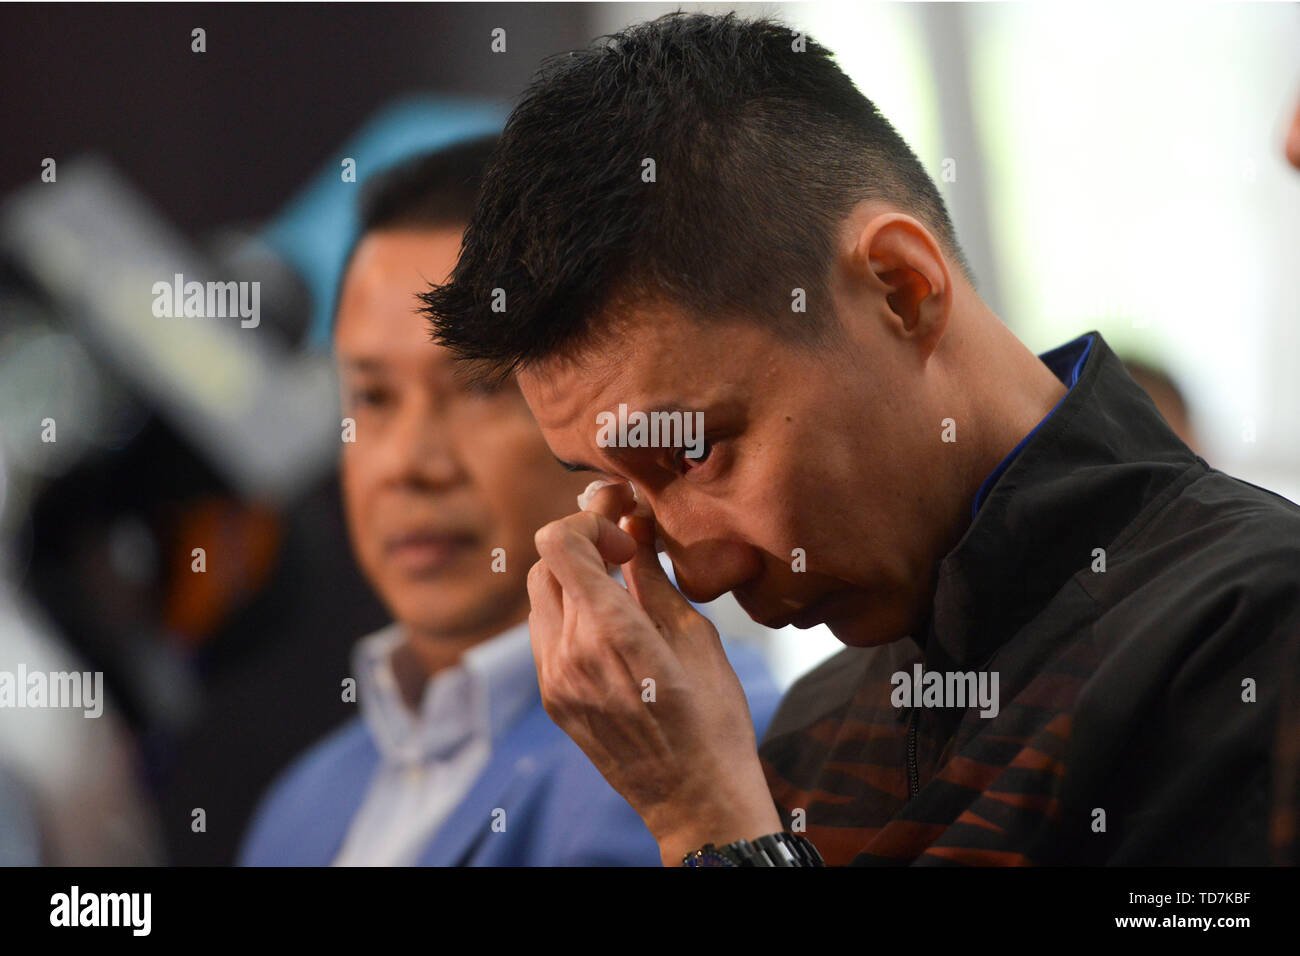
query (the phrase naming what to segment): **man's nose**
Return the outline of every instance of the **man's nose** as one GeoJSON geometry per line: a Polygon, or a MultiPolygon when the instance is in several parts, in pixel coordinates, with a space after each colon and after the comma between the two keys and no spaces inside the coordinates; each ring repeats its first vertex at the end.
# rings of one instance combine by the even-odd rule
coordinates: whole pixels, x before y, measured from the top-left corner
{"type": "Polygon", "coordinates": [[[462,476],[456,437],[453,427],[436,403],[426,399],[406,402],[389,437],[390,480],[426,488],[446,487],[455,484],[462,476]]]}
{"type": "Polygon", "coordinates": [[[756,550],[737,540],[729,540],[723,536],[694,535],[687,533],[682,538],[674,533],[671,525],[660,524],[660,531],[667,546],[667,553],[673,564],[678,588],[687,599],[698,604],[713,601],[761,572],[761,560],[756,550]]]}

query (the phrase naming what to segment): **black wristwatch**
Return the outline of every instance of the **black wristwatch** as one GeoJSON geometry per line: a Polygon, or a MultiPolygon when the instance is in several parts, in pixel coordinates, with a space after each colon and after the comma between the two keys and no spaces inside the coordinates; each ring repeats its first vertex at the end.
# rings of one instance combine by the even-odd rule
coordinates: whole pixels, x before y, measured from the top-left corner
{"type": "Polygon", "coordinates": [[[718,847],[710,843],[698,850],[683,857],[683,866],[699,867],[712,866],[735,867],[792,867],[825,866],[824,862],[814,845],[803,836],[786,832],[780,832],[757,838],[753,841],[740,840],[718,847]]]}

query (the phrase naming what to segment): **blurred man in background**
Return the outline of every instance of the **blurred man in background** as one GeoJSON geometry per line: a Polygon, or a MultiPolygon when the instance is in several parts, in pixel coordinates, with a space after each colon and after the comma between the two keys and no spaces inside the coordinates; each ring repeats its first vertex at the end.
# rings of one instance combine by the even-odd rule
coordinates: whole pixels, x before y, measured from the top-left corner
{"type": "MultiPolygon", "coordinates": [[[[357,644],[354,671],[362,714],[311,750],[275,785],[254,823],[240,859],[246,864],[431,865],[657,864],[657,846],[637,815],[548,717],[541,704],[528,627],[527,569],[537,559],[532,537],[539,527],[571,511],[585,481],[566,472],[553,458],[516,386],[471,387],[454,376],[450,352],[432,344],[416,313],[416,293],[452,268],[493,138],[474,140],[403,164],[367,186],[361,233],[345,271],[334,334],[344,405],[342,484],[350,536],[361,568],[394,616],[395,623],[357,644]]],[[[733,647],[732,662],[743,674],[758,732],[767,724],[779,696],[756,652],[733,647]]]]}
{"type": "Polygon", "coordinates": [[[1200,453],[1200,441],[1192,421],[1190,410],[1183,392],[1170,373],[1160,366],[1136,359],[1129,358],[1124,360],[1125,367],[1129,374],[1149,395],[1164,419],[1183,442],[1195,452],[1200,453]]]}

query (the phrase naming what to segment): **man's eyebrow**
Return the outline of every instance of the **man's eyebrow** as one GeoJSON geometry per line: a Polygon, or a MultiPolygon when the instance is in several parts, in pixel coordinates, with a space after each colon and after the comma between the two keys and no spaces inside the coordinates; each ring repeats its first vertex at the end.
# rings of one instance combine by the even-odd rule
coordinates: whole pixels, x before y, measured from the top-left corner
{"type": "Polygon", "coordinates": [[[382,371],[386,369],[386,363],[376,358],[341,356],[339,360],[341,365],[349,370],[365,372],[370,371],[382,371]]]}

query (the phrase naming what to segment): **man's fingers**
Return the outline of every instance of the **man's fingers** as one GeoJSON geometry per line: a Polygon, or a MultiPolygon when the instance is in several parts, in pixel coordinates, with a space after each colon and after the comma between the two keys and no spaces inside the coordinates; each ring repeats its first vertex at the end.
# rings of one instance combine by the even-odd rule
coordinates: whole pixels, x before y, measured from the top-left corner
{"type": "Polygon", "coordinates": [[[543,664],[551,649],[544,645],[546,638],[556,636],[562,632],[563,618],[563,602],[562,589],[543,561],[539,560],[530,569],[527,579],[530,608],[528,622],[531,647],[536,671],[540,684],[549,672],[543,664]]]}
{"type": "MultiPolygon", "coordinates": [[[[626,487],[627,494],[631,496],[631,487],[629,482],[602,478],[591,481],[577,499],[578,509],[582,511],[592,510],[592,502],[597,493],[607,487],[626,487]]],[[[615,494],[623,495],[622,491],[615,494]]]]}
{"type": "MultiPolygon", "coordinates": [[[[583,511],[600,515],[618,525],[621,516],[633,508],[636,503],[634,491],[630,483],[623,481],[613,481],[606,479],[599,479],[590,483],[578,499],[579,508],[583,511]]],[[[611,574],[622,561],[602,551],[602,556],[606,563],[606,572],[611,574]]]]}
{"type": "Polygon", "coordinates": [[[625,481],[615,482],[602,479],[592,482],[578,499],[581,510],[602,515],[616,524],[621,516],[635,507],[636,499],[631,484],[625,481]]]}
{"type": "Polygon", "coordinates": [[[530,604],[529,624],[532,633],[558,633],[563,623],[563,594],[559,583],[551,573],[544,562],[539,560],[531,567],[527,577],[527,586],[530,604]]]}
{"type": "Polygon", "coordinates": [[[628,534],[603,515],[591,511],[577,513],[550,523],[536,533],[535,542],[539,555],[565,592],[574,597],[589,601],[604,593],[624,590],[606,571],[606,562],[621,564],[627,561],[635,551],[635,543],[628,534]]]}
{"type": "Polygon", "coordinates": [[[654,519],[641,513],[623,518],[621,525],[635,541],[636,547],[632,559],[623,566],[624,574],[629,590],[653,620],[663,625],[681,620],[682,615],[696,611],[669,579],[659,560],[655,544],[656,532],[654,519]]]}
{"type": "Polygon", "coordinates": [[[653,513],[645,500],[639,500],[630,483],[593,482],[584,493],[588,509],[612,520],[631,537],[635,545],[631,557],[621,559],[607,554],[606,560],[623,565],[624,577],[630,591],[649,616],[659,624],[670,624],[694,609],[666,575],[658,559],[659,541],[653,513]]]}

